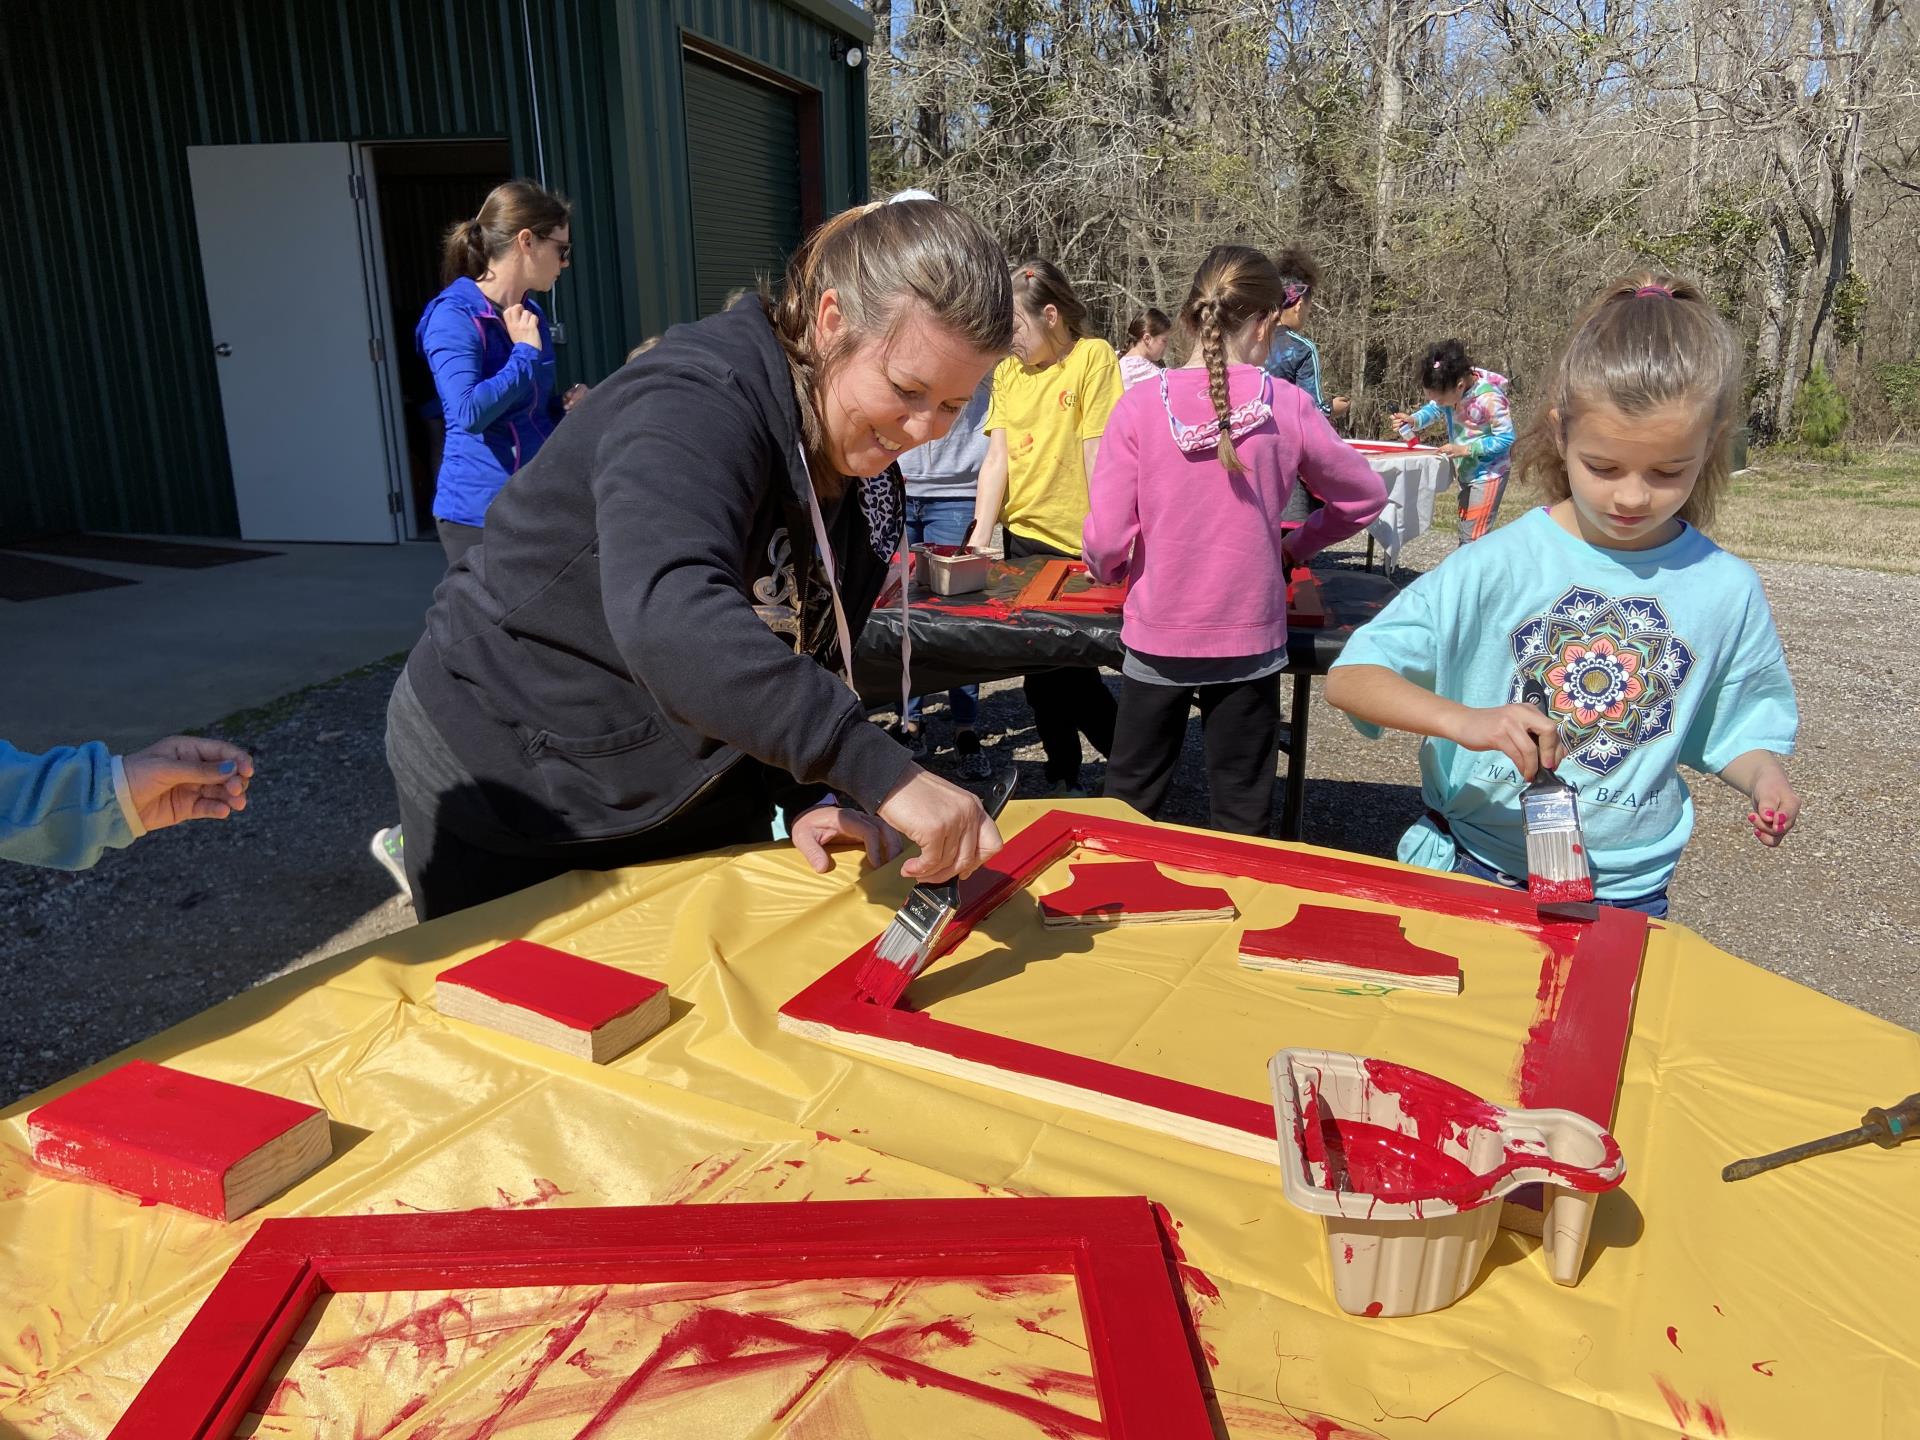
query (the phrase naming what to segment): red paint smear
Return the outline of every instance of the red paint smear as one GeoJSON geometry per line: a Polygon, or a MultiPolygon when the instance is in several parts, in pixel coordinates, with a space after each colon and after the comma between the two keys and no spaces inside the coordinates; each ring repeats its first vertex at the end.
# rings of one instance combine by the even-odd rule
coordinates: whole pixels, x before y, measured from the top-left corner
{"type": "Polygon", "coordinates": [[[791,1159],[778,1162],[784,1165],[795,1169],[804,1168],[805,1161],[794,1159],[791,1159]]]}
{"type": "Polygon", "coordinates": [[[1466,1145],[1470,1129],[1495,1127],[1499,1117],[1498,1108],[1481,1097],[1429,1073],[1377,1059],[1367,1059],[1364,1067],[1368,1080],[1377,1091],[1396,1097],[1412,1135],[1432,1145],[1450,1142],[1466,1145]]]}
{"type": "Polygon", "coordinates": [[[1376,1317],[1380,1315],[1383,1309],[1383,1302],[1377,1301],[1370,1302],[1363,1312],[1366,1317],[1376,1317]]]}
{"type": "Polygon", "coordinates": [[[1325,963],[1367,969],[1391,976],[1459,978],[1460,966],[1457,957],[1414,945],[1406,938],[1401,917],[1387,912],[1351,910],[1303,903],[1290,921],[1283,926],[1243,932],[1238,951],[1245,956],[1296,963],[1325,963]]]}
{"type": "Polygon", "coordinates": [[[814,1133],[817,1141],[839,1143],[841,1142],[841,1137],[816,1129],[814,1133]]]}
{"type": "Polygon", "coordinates": [[[36,1331],[28,1328],[20,1331],[16,1338],[16,1343],[29,1354],[32,1366],[39,1369],[43,1363],[42,1347],[36,1331]]]}
{"type": "Polygon", "coordinates": [[[845,1184],[849,1186],[868,1183],[873,1183],[870,1168],[846,1179],[845,1184]]]}
{"type": "Polygon", "coordinates": [[[1351,1264],[1354,1259],[1354,1250],[1352,1245],[1348,1244],[1343,1247],[1344,1252],[1343,1257],[1345,1263],[1351,1264]]]}
{"type": "Polygon", "coordinates": [[[737,1151],[729,1156],[712,1156],[686,1167],[678,1179],[669,1188],[661,1203],[676,1204],[686,1202],[718,1180],[746,1158],[746,1151],[737,1151]]]}
{"type": "Polygon", "coordinates": [[[1068,866],[1073,879],[1068,886],[1038,898],[1043,917],[1079,919],[1153,915],[1170,912],[1233,910],[1233,902],[1227,892],[1219,888],[1190,885],[1168,877],[1152,861],[1122,861],[1068,866]]]}
{"type": "Polygon", "coordinates": [[[1776,1362],[1770,1360],[1763,1362],[1753,1362],[1751,1368],[1756,1372],[1769,1378],[1773,1377],[1774,1372],[1768,1367],[1776,1362]]]}
{"type": "Polygon", "coordinates": [[[470,1440],[491,1440],[499,1425],[529,1394],[542,1376],[574,1342],[595,1311],[606,1298],[606,1292],[602,1291],[586,1302],[573,1320],[549,1330],[547,1345],[519,1381],[501,1395],[482,1425],[472,1433],[470,1440]]]}
{"type": "Polygon", "coordinates": [[[1725,1420],[1712,1404],[1702,1401],[1701,1406],[1701,1419],[1711,1437],[1727,1437],[1728,1432],[1725,1420]]]}
{"type": "Polygon", "coordinates": [[[1016,1325],[1030,1333],[1047,1336],[1084,1350],[1086,1346],[1066,1336],[1044,1328],[1040,1321],[1019,1316],[1016,1320],[1016,1325]]]}
{"type": "Polygon", "coordinates": [[[413,1344],[422,1362],[447,1363],[448,1342],[444,1329],[447,1320],[458,1317],[469,1325],[473,1323],[472,1313],[458,1296],[446,1296],[424,1309],[408,1315],[396,1322],[357,1339],[343,1343],[332,1357],[315,1362],[315,1368],[322,1371],[343,1366],[354,1367],[366,1363],[377,1346],[388,1344],[413,1344]]]}
{"type": "Polygon", "coordinates": [[[1677,1337],[1677,1327],[1669,1325],[1666,1329],[1666,1336],[1670,1344],[1678,1351],[1682,1350],[1677,1337]]]}
{"type": "Polygon", "coordinates": [[[513,1199],[503,1187],[496,1187],[497,1204],[492,1208],[503,1209],[534,1208],[574,1193],[560,1188],[554,1181],[539,1177],[534,1177],[534,1194],[524,1199],[513,1199]]]}
{"type": "Polygon", "coordinates": [[[1714,1309],[1715,1313],[1721,1315],[1724,1319],[1724,1312],[1719,1305],[1715,1304],[1711,1307],[1714,1309]]]}
{"type": "Polygon", "coordinates": [[[1343,1165],[1329,1167],[1330,1178],[1337,1179],[1339,1189],[1371,1196],[1390,1203],[1405,1203],[1484,1188],[1468,1165],[1411,1136],[1362,1121],[1337,1122],[1332,1137],[1340,1148],[1343,1165]]]}
{"type": "Polygon", "coordinates": [[[1536,1016],[1521,1058],[1516,1093],[1521,1106],[1567,1108],[1604,1126],[1610,1124],[1619,1086],[1648,919],[1640,912],[1603,907],[1594,921],[1543,926],[1541,934],[1555,950],[1537,994],[1536,1016]]]}
{"type": "Polygon", "coordinates": [[[544,1016],[576,1029],[592,1031],[646,1003],[665,988],[661,982],[530,941],[516,939],[440,973],[435,984],[464,987],[498,1001],[544,1016]]]}
{"type": "Polygon", "coordinates": [[[296,1380],[284,1379],[274,1390],[267,1404],[260,1412],[264,1418],[285,1414],[285,1407],[292,1397],[299,1397],[304,1403],[305,1399],[303,1388],[296,1380]]]}
{"type": "Polygon", "coordinates": [[[217,1219],[226,1218],[225,1176],[243,1158],[322,1112],[312,1105],[136,1059],[101,1075],[31,1112],[27,1120],[33,1160],[46,1168],[92,1180],[139,1198],[143,1204],[165,1203],[217,1219]]]}
{"type": "Polygon", "coordinates": [[[1692,1412],[1691,1404],[1682,1397],[1678,1391],[1664,1379],[1656,1375],[1653,1379],[1662,1397],[1665,1401],[1676,1423],[1684,1430],[1690,1421],[1692,1412]]]}
{"type": "MultiPolygon", "coordinates": [[[[973,1398],[1032,1422],[1049,1436],[1104,1435],[1105,1426],[1041,1401],[946,1373],[901,1353],[937,1340],[961,1346],[972,1344],[973,1334],[961,1320],[950,1318],[926,1325],[887,1327],[862,1337],[838,1328],[811,1330],[778,1319],[711,1309],[691,1315],[671,1328],[652,1354],[633,1371],[574,1438],[584,1440],[606,1433],[608,1425],[670,1360],[689,1353],[701,1363],[677,1371],[687,1377],[716,1380],[737,1361],[752,1368],[766,1356],[740,1353],[749,1346],[773,1344],[784,1348],[774,1353],[783,1365],[799,1353],[822,1355],[815,1377],[831,1363],[853,1359],[866,1360],[890,1378],[973,1398]]],[[[786,1408],[806,1392],[803,1386],[786,1408]]]]}

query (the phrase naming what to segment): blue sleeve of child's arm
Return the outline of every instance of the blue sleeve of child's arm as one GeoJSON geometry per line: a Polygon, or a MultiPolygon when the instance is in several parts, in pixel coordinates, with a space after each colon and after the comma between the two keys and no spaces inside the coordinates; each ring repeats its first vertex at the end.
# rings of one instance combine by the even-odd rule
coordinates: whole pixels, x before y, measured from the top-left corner
{"type": "Polygon", "coordinates": [[[61,747],[38,755],[26,753],[0,741],[0,859],[70,870],[92,867],[104,849],[126,847],[138,836],[130,818],[131,802],[123,801],[124,780],[117,780],[118,763],[104,744],[96,741],[77,747],[61,747]]]}
{"type": "Polygon", "coordinates": [[[1429,401],[1421,405],[1410,417],[1413,428],[1417,431],[1423,430],[1442,418],[1443,410],[1437,403],[1429,401]]]}
{"type": "MultiPolygon", "coordinates": [[[[1357,628],[1330,669],[1351,665],[1367,665],[1383,667],[1430,691],[1437,685],[1436,659],[1441,639],[1436,614],[1440,596],[1439,583],[1443,571],[1435,569],[1401,591],[1378,616],[1357,628]]],[[[1378,739],[1384,732],[1383,727],[1349,716],[1350,721],[1365,738],[1378,739]]]]}
{"type": "Polygon", "coordinates": [[[1753,750],[1766,750],[1783,756],[1792,754],[1800,722],[1793,684],[1767,602],[1755,578],[1731,661],[1696,713],[1681,746],[1680,761],[1699,772],[1717,774],[1739,756],[1753,750]]]}
{"type": "Polygon", "coordinates": [[[504,366],[491,377],[482,377],[484,350],[474,321],[451,305],[439,306],[426,327],[424,352],[449,422],[477,435],[517,405],[526,405],[534,390],[534,369],[541,352],[531,345],[515,343],[504,366]]]}
{"type": "Polygon", "coordinates": [[[1515,441],[1515,436],[1510,407],[1504,394],[1496,390],[1488,399],[1490,430],[1468,443],[1469,452],[1474,458],[1485,461],[1495,460],[1508,453],[1515,441]]]}

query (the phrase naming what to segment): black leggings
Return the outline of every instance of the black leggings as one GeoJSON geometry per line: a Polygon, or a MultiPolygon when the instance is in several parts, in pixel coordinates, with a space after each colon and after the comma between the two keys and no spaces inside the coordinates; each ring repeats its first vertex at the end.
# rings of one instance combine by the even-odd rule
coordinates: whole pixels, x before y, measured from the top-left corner
{"type": "MultiPolygon", "coordinates": [[[[1045,771],[1048,784],[1078,787],[1081,773],[1081,734],[1105,757],[1113,752],[1117,706],[1096,669],[1066,667],[1031,673],[1023,677],[1023,691],[1034,716],[1035,730],[1046,754],[1045,771]]],[[[1008,532],[1005,538],[1005,553],[1009,560],[1037,556],[1079,558],[1040,542],[1008,532]]]]}
{"type": "Polygon", "coordinates": [[[1125,676],[1119,708],[1117,734],[1106,774],[1105,796],[1123,801],[1159,820],[1184,743],[1190,707],[1198,699],[1213,829],[1234,833],[1264,836],[1269,826],[1278,749],[1280,672],[1259,679],[1195,687],[1158,685],[1125,676]]]}

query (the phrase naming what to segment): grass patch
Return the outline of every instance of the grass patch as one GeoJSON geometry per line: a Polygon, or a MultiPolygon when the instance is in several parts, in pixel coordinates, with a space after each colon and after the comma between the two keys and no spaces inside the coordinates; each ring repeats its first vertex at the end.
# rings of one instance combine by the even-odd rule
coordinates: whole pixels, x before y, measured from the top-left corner
{"type": "Polygon", "coordinates": [[[1798,561],[1920,575],[1920,448],[1853,449],[1844,460],[1825,460],[1783,451],[1757,452],[1749,470],[1733,478],[1710,532],[1717,543],[1744,557],[1798,561]]]}

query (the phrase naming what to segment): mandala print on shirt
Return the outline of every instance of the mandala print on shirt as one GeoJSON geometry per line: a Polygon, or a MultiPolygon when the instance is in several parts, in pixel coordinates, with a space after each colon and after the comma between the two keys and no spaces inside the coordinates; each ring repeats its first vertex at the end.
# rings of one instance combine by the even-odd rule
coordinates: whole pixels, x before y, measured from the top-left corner
{"type": "Polygon", "coordinates": [[[1508,701],[1519,704],[1531,680],[1542,687],[1574,761],[1600,776],[1613,772],[1637,748],[1672,732],[1676,698],[1695,664],[1694,652],[1673,630],[1660,601],[1650,597],[1611,597],[1591,589],[1572,587],[1545,614],[1526,621],[1509,634],[1516,668],[1508,701]]]}
{"type": "Polygon", "coordinates": [[[892,559],[904,532],[903,486],[891,467],[880,475],[863,478],[860,482],[860,503],[869,531],[870,544],[877,557],[884,561],[892,559]]]}

